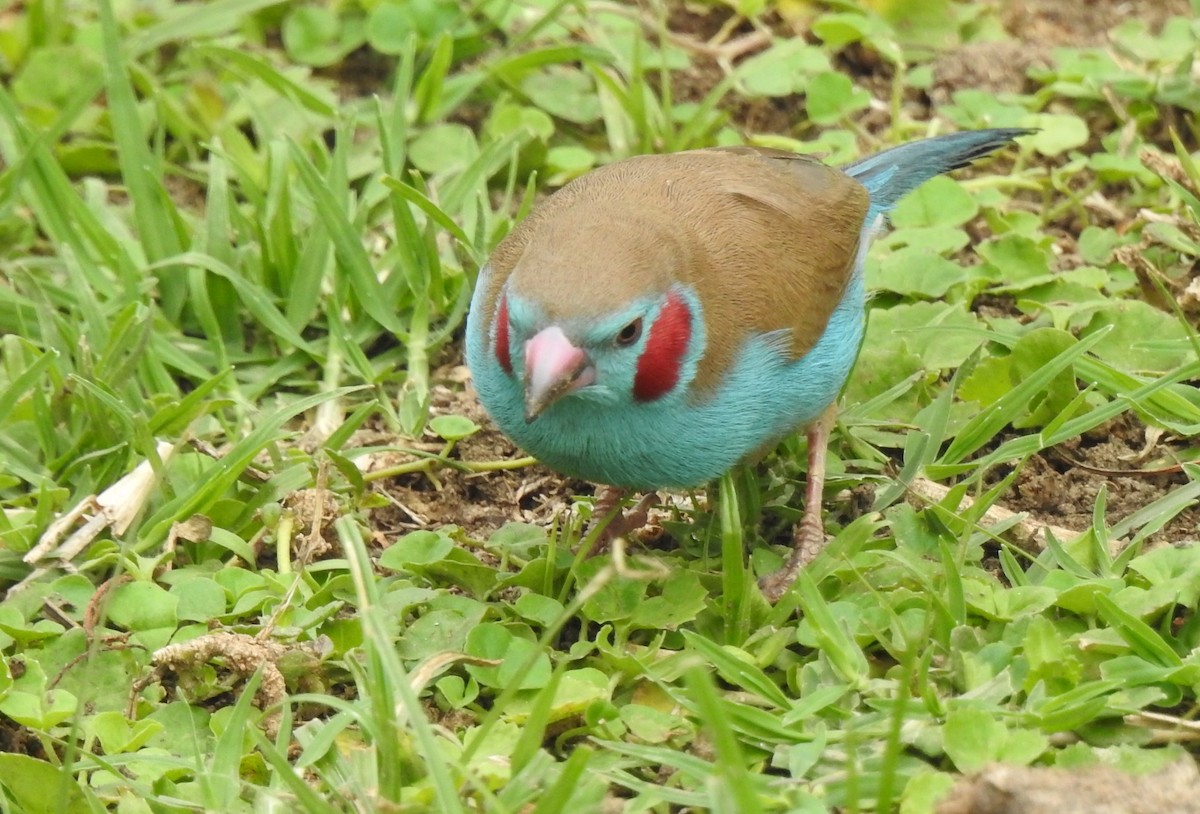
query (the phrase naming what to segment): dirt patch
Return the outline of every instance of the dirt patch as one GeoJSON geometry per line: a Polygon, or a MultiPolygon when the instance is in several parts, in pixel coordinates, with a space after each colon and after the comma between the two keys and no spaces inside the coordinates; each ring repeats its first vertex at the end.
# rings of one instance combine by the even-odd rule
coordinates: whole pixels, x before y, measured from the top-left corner
{"type": "MultiPolygon", "coordinates": [[[[1107,490],[1106,517],[1111,526],[1189,482],[1186,476],[1173,465],[1173,445],[1143,425],[1133,415],[1125,415],[1078,438],[1071,439],[1026,461],[1011,487],[1000,501],[1006,508],[1018,512],[1028,512],[1039,520],[1082,532],[1090,527],[1097,498],[1102,488],[1107,490]]],[[[1200,535],[1200,506],[1193,505],[1184,509],[1151,538],[1156,543],[1196,542],[1200,535]]],[[[997,472],[993,482],[1008,474],[1008,470],[997,472]]]]}
{"type": "Polygon", "coordinates": [[[995,94],[1008,93],[1027,93],[1035,90],[1035,83],[1026,76],[1030,68],[1050,66],[1048,50],[1044,45],[1017,39],[972,43],[939,55],[933,63],[934,83],[929,92],[931,100],[936,104],[949,103],[954,92],[960,89],[972,89],[995,94]]]}
{"type": "Polygon", "coordinates": [[[313,69],[314,76],[333,80],[339,97],[343,102],[369,96],[386,91],[397,63],[396,58],[381,54],[366,46],[362,46],[330,66],[313,69]]]}
{"type": "MultiPolygon", "coordinates": [[[[46,744],[38,734],[4,715],[0,715],[0,754],[22,754],[42,760],[49,760],[50,756],[46,750],[46,744]]],[[[18,659],[13,659],[10,663],[10,668],[14,665],[19,665],[23,669],[24,663],[18,659]]]]}
{"type": "MultiPolygon", "coordinates": [[[[396,536],[413,530],[453,524],[463,528],[471,538],[484,539],[507,522],[524,522],[548,526],[559,513],[569,507],[573,494],[590,495],[594,488],[585,483],[564,478],[539,464],[512,469],[468,470],[442,466],[429,473],[419,472],[402,475],[380,484],[380,491],[388,497],[391,504],[372,513],[372,526],[390,542],[396,536]]],[[[516,461],[524,456],[491,422],[468,384],[465,366],[440,371],[441,377],[451,382],[432,388],[431,416],[453,414],[467,417],[481,427],[480,431],[458,443],[452,457],[465,463],[488,464],[516,461]]],[[[444,444],[429,433],[424,439],[392,441],[434,454],[444,444]]],[[[404,460],[419,460],[416,456],[397,455],[377,460],[370,469],[393,466],[404,460]]]]}
{"type": "MultiPolygon", "coordinates": [[[[1106,516],[1110,527],[1189,482],[1187,477],[1174,462],[1185,441],[1166,437],[1129,414],[1028,459],[999,503],[1012,512],[1027,512],[1035,522],[1084,533],[1090,526],[1100,489],[1106,489],[1106,516]]],[[[594,485],[563,477],[540,464],[515,469],[474,472],[439,466],[433,473],[409,473],[383,483],[380,488],[392,504],[372,512],[372,525],[382,546],[409,531],[455,524],[475,539],[484,540],[505,523],[519,521],[547,527],[571,506],[574,495],[592,495],[594,485]]],[[[433,413],[469,416],[482,430],[460,443],[454,454],[458,461],[480,463],[515,461],[524,455],[494,426],[468,386],[457,383],[435,387],[433,413]]],[[[1184,508],[1149,539],[1155,544],[1195,543],[1200,537],[1200,503],[1184,508]]],[[[845,501],[834,500],[826,504],[827,518],[847,522],[845,501]]],[[[1012,472],[1011,467],[996,467],[987,484],[992,485],[1012,472]]],[[[791,530],[782,527],[777,542],[786,543],[791,530]]],[[[441,442],[417,441],[433,451],[441,442]]],[[[466,371],[455,367],[455,376],[461,383],[466,371]]],[[[380,460],[381,465],[394,465],[396,460],[380,460]]]]}
{"type": "MultiPolygon", "coordinates": [[[[926,95],[910,89],[904,101],[914,119],[929,118],[928,106],[948,103],[956,90],[971,89],[994,93],[1031,93],[1038,87],[1028,76],[1030,69],[1048,67],[1055,47],[1104,47],[1108,42],[1111,29],[1130,19],[1142,20],[1155,33],[1172,17],[1190,15],[1188,0],[1084,0],[1072,4],[1058,0],[1015,0],[999,10],[999,20],[1010,39],[967,43],[941,51],[933,63],[934,82],[926,95]]],[[[813,40],[804,23],[789,23],[777,17],[764,17],[760,33],[746,26],[730,27],[732,12],[723,6],[697,7],[682,3],[673,5],[666,22],[670,31],[682,39],[675,44],[691,43],[692,66],[674,74],[672,91],[676,100],[696,102],[705,97],[725,76],[730,66],[766,46],[738,50],[737,43],[769,30],[776,38],[801,37],[813,40]]],[[[750,99],[729,94],[719,105],[745,133],[788,133],[805,120],[804,96],[798,94],[784,97],[750,99]]],[[[836,54],[836,68],[850,75],[877,99],[886,99],[891,91],[893,66],[870,49],[854,43],[836,54]]],[[[889,113],[883,108],[865,112],[856,123],[869,133],[890,126],[889,113]]]]}
{"type": "Polygon", "coordinates": [[[753,29],[749,24],[744,22],[734,31],[722,32],[727,23],[733,16],[730,8],[684,3],[673,3],[668,11],[667,28],[671,31],[684,35],[699,41],[711,41],[725,33],[731,35],[750,33],[753,29]]]}
{"type": "Polygon", "coordinates": [[[961,778],[950,796],[937,807],[937,814],[1094,814],[1100,812],[1122,812],[1126,814],[1193,814],[1197,811],[1196,800],[1200,790],[1200,774],[1193,760],[1183,758],[1156,773],[1136,776],[1104,765],[1070,769],[993,765],[970,777],[961,778]]]}
{"type": "Polygon", "coordinates": [[[1028,93],[1036,90],[1036,84],[1026,77],[1030,69],[1050,66],[1053,49],[1061,47],[1102,47],[1108,44],[1110,30],[1128,20],[1142,20],[1152,32],[1158,32],[1170,17],[1191,15],[1187,0],[1081,0],[1075,3],[1056,0],[1016,0],[1006,4],[1000,13],[1000,21],[1012,40],[968,43],[940,54],[934,62],[934,83],[929,96],[936,105],[948,102],[956,89],[972,89],[995,93],[1028,93]]]}
{"type": "MultiPolygon", "coordinates": [[[[673,44],[686,48],[691,58],[689,66],[672,74],[671,96],[679,102],[700,102],[723,80],[736,62],[754,55],[770,45],[769,29],[782,38],[795,35],[782,20],[771,14],[762,20],[763,29],[756,29],[746,22],[730,27],[733,17],[731,9],[723,6],[706,7],[678,4],[672,7],[667,22],[668,29],[678,37],[673,44]]],[[[746,133],[788,133],[804,118],[804,97],[798,94],[767,98],[748,98],[728,93],[719,103],[720,108],[746,133]]]]}
{"type": "Polygon", "coordinates": [[[1191,16],[1188,0],[1077,0],[1071,3],[1060,0],[1011,0],[1001,12],[1001,19],[1008,32],[1024,42],[1050,47],[1061,46],[1089,47],[1106,44],[1110,30],[1128,20],[1140,20],[1146,23],[1151,32],[1158,32],[1166,20],[1176,16],[1191,16]]]}

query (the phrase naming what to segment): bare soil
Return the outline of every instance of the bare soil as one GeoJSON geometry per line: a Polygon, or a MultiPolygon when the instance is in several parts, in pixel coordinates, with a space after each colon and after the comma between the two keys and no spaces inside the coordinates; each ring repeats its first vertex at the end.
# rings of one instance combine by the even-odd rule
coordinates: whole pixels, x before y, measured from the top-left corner
{"type": "MultiPolygon", "coordinates": [[[[1188,482],[1176,461],[1182,443],[1143,425],[1130,413],[1079,437],[1069,440],[1026,461],[1002,502],[1005,508],[1018,512],[1027,512],[1038,521],[1082,532],[1091,526],[1097,498],[1102,488],[1106,490],[1106,520],[1110,527],[1188,482]]],[[[1200,505],[1191,505],[1178,514],[1150,539],[1151,544],[1195,543],[1200,537],[1200,505]]],[[[996,473],[996,481],[1009,472],[1002,469],[996,473]]]]}
{"type": "Polygon", "coordinates": [[[1153,774],[1134,775],[1103,765],[1071,769],[1017,766],[994,764],[971,776],[960,779],[951,793],[936,809],[937,814],[1193,814],[1200,810],[1196,802],[1200,789],[1200,774],[1194,761],[1183,758],[1153,774]]]}
{"type": "MultiPolygon", "coordinates": [[[[393,504],[373,512],[373,527],[386,538],[418,529],[457,525],[475,539],[484,539],[507,522],[523,522],[548,526],[559,513],[569,508],[572,495],[589,495],[592,489],[588,484],[561,477],[539,463],[515,469],[475,472],[441,467],[431,476],[422,472],[406,475],[381,484],[393,504]]],[[[469,417],[482,428],[479,432],[463,440],[456,446],[455,456],[459,461],[479,463],[514,461],[524,455],[502,434],[483,410],[470,387],[452,384],[435,386],[432,396],[431,415],[451,414],[469,417]]],[[[469,377],[464,366],[441,370],[445,378],[461,383],[469,377]]],[[[432,451],[443,444],[431,437],[416,441],[432,451]]],[[[391,466],[401,461],[380,459],[376,466],[391,466]]]]}

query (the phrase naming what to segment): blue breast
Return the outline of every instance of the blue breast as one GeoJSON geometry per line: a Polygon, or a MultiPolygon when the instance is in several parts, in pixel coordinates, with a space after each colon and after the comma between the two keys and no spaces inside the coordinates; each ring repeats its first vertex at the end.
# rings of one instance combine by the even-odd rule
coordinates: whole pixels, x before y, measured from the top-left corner
{"type": "MultiPolygon", "coordinates": [[[[507,375],[491,352],[481,312],[485,280],[479,282],[468,319],[465,354],[481,401],[500,428],[525,450],[555,470],[589,481],[641,490],[702,485],[720,476],[735,464],[818,416],[835,399],[850,373],[863,336],[865,298],[861,251],[855,272],[821,339],[800,360],[789,359],[777,337],[762,336],[749,339],[712,397],[697,403],[684,391],[647,403],[600,404],[571,396],[556,403],[532,423],[525,422],[519,353],[513,356],[514,376],[507,375]]],[[[864,250],[870,236],[864,233],[864,250]]]]}

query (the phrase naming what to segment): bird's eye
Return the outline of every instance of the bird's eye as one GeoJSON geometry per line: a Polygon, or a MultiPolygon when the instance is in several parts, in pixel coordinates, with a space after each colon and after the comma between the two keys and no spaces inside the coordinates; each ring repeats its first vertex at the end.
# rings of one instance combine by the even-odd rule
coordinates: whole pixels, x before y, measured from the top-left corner
{"type": "Polygon", "coordinates": [[[615,339],[616,344],[621,347],[626,347],[635,343],[640,337],[642,333],[643,322],[642,318],[638,318],[625,326],[617,335],[615,339]]]}

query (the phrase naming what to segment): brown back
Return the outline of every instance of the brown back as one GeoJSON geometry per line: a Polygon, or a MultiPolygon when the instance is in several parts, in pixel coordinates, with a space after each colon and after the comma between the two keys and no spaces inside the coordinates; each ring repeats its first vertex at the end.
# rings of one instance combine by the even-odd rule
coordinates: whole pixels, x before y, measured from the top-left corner
{"type": "Polygon", "coordinates": [[[514,291],[540,304],[553,321],[588,320],[622,309],[634,298],[663,292],[677,279],[694,286],[703,306],[709,344],[694,383],[700,399],[712,391],[749,333],[791,331],[791,356],[799,359],[817,342],[844,291],[853,266],[869,201],[867,190],[847,175],[806,156],[737,146],[637,157],[596,170],[572,182],[542,203],[497,247],[490,260],[493,271],[484,303],[486,314],[493,314],[500,289],[510,277],[514,291]]]}

